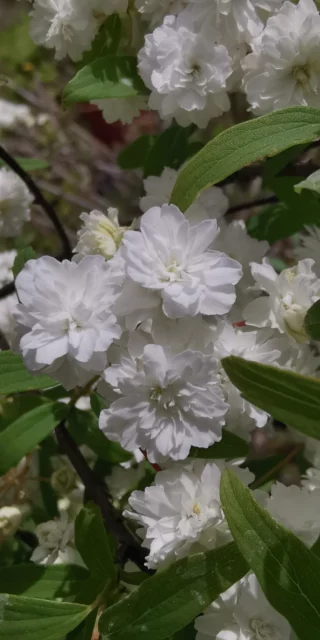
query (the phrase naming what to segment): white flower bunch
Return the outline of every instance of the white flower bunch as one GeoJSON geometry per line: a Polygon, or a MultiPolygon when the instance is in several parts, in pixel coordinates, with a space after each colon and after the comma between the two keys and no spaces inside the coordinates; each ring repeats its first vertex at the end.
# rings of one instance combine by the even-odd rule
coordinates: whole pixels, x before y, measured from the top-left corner
{"type": "Polygon", "coordinates": [[[32,195],[22,180],[13,172],[5,168],[0,168],[0,236],[9,237],[18,236],[21,232],[24,222],[30,220],[30,206],[34,199],[32,195]]]}

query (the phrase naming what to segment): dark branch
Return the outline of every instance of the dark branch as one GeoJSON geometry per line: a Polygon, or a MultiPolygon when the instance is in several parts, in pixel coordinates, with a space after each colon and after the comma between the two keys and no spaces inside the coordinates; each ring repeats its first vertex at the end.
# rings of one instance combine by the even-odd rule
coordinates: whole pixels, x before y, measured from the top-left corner
{"type": "Polygon", "coordinates": [[[270,196],[264,198],[258,199],[253,201],[240,204],[229,208],[226,213],[225,215],[230,215],[246,210],[261,206],[273,204],[278,202],[279,201],[277,197],[275,196],[270,196]]]}
{"type": "Polygon", "coordinates": [[[15,289],[15,287],[14,282],[13,282],[6,285],[0,289],[0,300],[14,293],[15,289]]]}
{"type": "Polygon", "coordinates": [[[64,258],[70,258],[72,254],[72,249],[67,235],[64,228],[51,204],[46,199],[31,177],[29,175],[4,148],[0,144],[0,157],[12,170],[15,173],[21,178],[35,198],[34,202],[42,207],[42,208],[52,223],[58,234],[63,248],[64,258]]]}
{"type": "Polygon", "coordinates": [[[140,543],[133,534],[126,526],[121,515],[112,505],[106,488],[89,466],[67,429],[64,422],[61,422],[55,430],[56,437],[61,448],[68,457],[74,468],[78,474],[85,488],[87,497],[97,505],[100,509],[105,526],[108,531],[115,536],[119,544],[122,554],[122,560],[130,559],[144,572],[152,573],[146,568],[144,564],[147,552],[142,548],[140,543]]]}

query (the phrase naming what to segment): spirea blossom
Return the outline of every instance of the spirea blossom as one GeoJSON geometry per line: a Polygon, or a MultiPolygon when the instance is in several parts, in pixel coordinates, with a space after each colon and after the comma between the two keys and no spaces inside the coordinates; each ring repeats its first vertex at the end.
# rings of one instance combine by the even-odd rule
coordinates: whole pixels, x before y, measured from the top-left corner
{"type": "Polygon", "coordinates": [[[210,607],[205,610],[203,615],[197,618],[195,622],[195,627],[197,631],[196,640],[210,640],[210,638],[218,640],[289,640],[292,636],[292,631],[288,621],[272,607],[266,598],[255,575],[251,573],[219,597],[210,607]]]}
{"type": "Polygon", "coordinates": [[[48,565],[75,561],[76,551],[73,546],[74,530],[74,522],[69,522],[68,515],[64,510],[59,518],[39,524],[36,528],[36,534],[38,538],[39,544],[33,552],[31,557],[31,561],[37,564],[48,565]]]}
{"type": "MultiPolygon", "coordinates": [[[[165,315],[171,318],[179,318],[187,315],[194,316],[200,313],[207,315],[222,315],[228,313],[235,300],[235,286],[242,276],[241,265],[224,254],[210,248],[218,233],[216,220],[206,220],[192,227],[177,207],[168,204],[161,207],[154,207],[142,216],[140,227],[141,231],[127,231],[124,235],[121,253],[128,278],[152,294],[157,294],[165,315]]],[[[142,307],[138,294],[135,301],[137,308],[142,307]]]]}
{"type": "Polygon", "coordinates": [[[139,447],[147,450],[149,459],[153,462],[165,459],[182,460],[188,456],[191,446],[206,447],[221,439],[225,415],[228,409],[219,386],[217,362],[213,356],[190,350],[175,354],[159,345],[149,344],[142,349],[141,355],[135,357],[128,353],[121,358],[119,365],[113,365],[105,371],[104,378],[121,397],[100,413],[100,427],[109,439],[120,442],[125,449],[133,451],[139,447]]]}
{"type": "MultiPolygon", "coordinates": [[[[219,219],[228,210],[228,199],[220,188],[216,187],[212,187],[201,193],[193,204],[188,208],[184,214],[191,224],[195,224],[203,221],[209,218],[219,219]]],[[[165,168],[160,176],[150,176],[144,180],[144,186],[146,194],[140,200],[140,206],[143,212],[147,211],[151,208],[157,206],[161,206],[165,203],[169,203],[174,185],[177,179],[178,172],[170,168],[165,168]]]]}
{"type": "Polygon", "coordinates": [[[320,534],[320,490],[316,489],[310,493],[306,487],[301,488],[294,485],[290,486],[286,486],[278,482],[271,488],[271,497],[268,498],[265,507],[269,512],[278,522],[291,531],[303,541],[306,545],[311,546],[315,543],[320,534]]]}
{"type": "Polygon", "coordinates": [[[201,23],[205,20],[211,20],[219,32],[225,36],[233,38],[238,42],[245,42],[250,43],[253,37],[259,35],[263,28],[264,24],[262,19],[263,12],[274,13],[281,7],[283,0],[188,0],[188,6],[194,20],[201,23]]]}
{"type": "MultiPolygon", "coordinates": [[[[0,299],[0,331],[11,346],[14,339],[15,332],[14,331],[14,320],[12,314],[18,302],[18,299],[15,293],[12,294],[0,299]]],[[[17,253],[15,250],[0,252],[0,288],[12,282],[14,280],[12,269],[17,253]]]]}
{"type": "Polygon", "coordinates": [[[17,277],[16,287],[20,302],[14,314],[17,323],[18,347],[29,370],[45,372],[62,383],[67,390],[85,383],[94,374],[101,373],[107,365],[106,352],[113,340],[120,337],[121,331],[111,310],[117,288],[113,283],[108,265],[102,256],[87,256],[77,263],[65,260],[61,263],[49,256],[29,261],[17,277]]]}
{"type": "Polygon", "coordinates": [[[34,199],[30,192],[20,177],[11,171],[4,168],[0,168],[0,236],[11,237],[19,235],[22,229],[24,222],[30,220],[30,206],[34,199]]]}
{"type": "Polygon", "coordinates": [[[233,71],[233,62],[227,50],[223,44],[217,44],[215,31],[205,24],[200,30],[194,31],[192,19],[182,13],[176,17],[170,15],[165,17],[163,24],[145,37],[145,44],[138,54],[140,75],[151,92],[149,100],[149,107],[158,111],[163,119],[168,120],[175,118],[180,126],[187,126],[193,122],[200,127],[206,127],[210,119],[219,115],[230,108],[230,103],[227,91],[227,82],[233,71]]]}
{"type": "MultiPolygon", "coordinates": [[[[225,466],[223,462],[216,464],[198,460],[189,462],[184,465],[178,464],[171,468],[157,473],[154,484],[143,491],[134,491],[129,499],[129,504],[132,510],[125,511],[124,515],[138,522],[143,528],[141,533],[144,537],[143,545],[150,550],[147,560],[147,566],[154,568],[165,561],[171,561],[188,554],[193,546],[192,552],[203,548],[213,548],[229,541],[230,535],[221,506],[220,493],[221,468],[225,466]]],[[[237,470],[243,481],[247,484],[252,480],[252,474],[246,470],[237,470]]]]}
{"type": "Polygon", "coordinates": [[[122,241],[123,235],[128,227],[120,227],[118,217],[118,210],[110,207],[105,216],[101,211],[93,210],[90,214],[82,213],[80,217],[84,224],[78,232],[78,242],[74,251],[82,256],[89,255],[101,255],[107,260],[113,257],[117,251],[122,241]]]}
{"type": "Polygon", "coordinates": [[[22,520],[23,512],[22,506],[11,505],[13,506],[6,506],[0,507],[0,543],[2,543],[8,538],[12,536],[16,532],[19,527],[22,520]]]}
{"type": "Polygon", "coordinates": [[[35,43],[46,47],[55,49],[55,56],[58,61],[68,55],[75,61],[80,60],[84,51],[88,50],[99,28],[99,24],[90,5],[87,0],[35,0],[30,16],[31,16],[30,29],[31,36],[35,43]]]}
{"type": "Polygon", "coordinates": [[[320,283],[312,269],[314,261],[310,259],[301,260],[296,266],[283,270],[279,276],[265,258],[262,264],[252,263],[252,274],[258,288],[268,294],[250,303],[244,311],[244,318],[247,324],[259,327],[268,327],[276,328],[282,333],[286,333],[292,340],[302,343],[308,340],[304,325],[305,317],[308,310],[320,297],[320,283]]]}
{"type": "Polygon", "coordinates": [[[90,104],[95,104],[102,112],[103,118],[109,123],[120,121],[125,124],[130,124],[134,119],[140,115],[140,112],[147,109],[147,98],[143,96],[135,96],[127,98],[113,98],[96,100],[92,100],[90,104]]]}
{"type": "Polygon", "coordinates": [[[252,52],[247,55],[243,62],[243,68],[244,72],[243,85],[253,112],[259,115],[275,110],[295,105],[320,107],[320,65],[319,61],[320,49],[320,18],[318,10],[313,0],[302,0],[296,5],[287,0],[276,15],[269,18],[265,28],[261,34],[251,42],[252,52]]]}

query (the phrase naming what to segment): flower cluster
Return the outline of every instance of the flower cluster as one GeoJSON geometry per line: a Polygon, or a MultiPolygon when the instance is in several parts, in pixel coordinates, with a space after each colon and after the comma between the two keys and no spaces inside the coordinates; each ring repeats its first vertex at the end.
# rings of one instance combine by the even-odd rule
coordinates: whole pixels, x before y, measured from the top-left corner
{"type": "MultiPolygon", "coordinates": [[[[102,111],[106,120],[112,122],[118,119],[128,123],[143,110],[149,108],[158,112],[162,119],[170,121],[174,118],[182,127],[194,123],[203,129],[211,119],[229,110],[231,93],[240,91],[245,93],[251,111],[257,115],[292,105],[307,105],[319,107],[320,68],[318,62],[320,47],[319,31],[320,15],[314,0],[301,0],[294,4],[289,0],[136,0],[130,10],[137,22],[136,29],[146,33],[143,47],[137,51],[139,73],[150,93],[149,100],[144,96],[92,100],[102,111]]],[[[35,0],[31,13],[31,35],[36,43],[54,49],[57,60],[67,55],[78,61],[90,47],[107,14],[127,12],[128,0],[35,0]]],[[[137,47],[140,38],[136,36],[129,46],[137,47]]]]}

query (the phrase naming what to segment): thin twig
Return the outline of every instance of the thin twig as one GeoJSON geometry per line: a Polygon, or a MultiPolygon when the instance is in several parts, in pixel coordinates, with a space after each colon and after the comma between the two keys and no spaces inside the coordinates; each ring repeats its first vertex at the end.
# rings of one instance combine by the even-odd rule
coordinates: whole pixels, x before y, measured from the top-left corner
{"type": "Polygon", "coordinates": [[[249,202],[247,202],[231,207],[227,210],[226,215],[230,215],[246,210],[262,206],[276,203],[280,200],[275,196],[268,196],[270,197],[266,197],[249,202]]]}
{"type": "Polygon", "coordinates": [[[36,184],[26,171],[22,168],[10,154],[0,145],[0,158],[21,178],[35,198],[35,204],[40,205],[52,223],[58,234],[62,244],[64,257],[69,259],[72,255],[72,249],[67,235],[64,228],[51,204],[46,199],[36,184]]]}
{"type": "Polygon", "coordinates": [[[253,490],[258,488],[264,484],[270,479],[276,475],[290,462],[301,452],[304,446],[304,443],[299,443],[281,460],[278,463],[262,476],[250,484],[250,489],[253,490]]]}
{"type": "Polygon", "coordinates": [[[124,559],[130,559],[144,572],[151,573],[145,566],[146,551],[141,546],[139,542],[134,535],[126,526],[120,513],[118,513],[111,503],[106,487],[101,483],[99,478],[89,466],[66,427],[64,420],[56,427],[55,432],[58,442],[62,450],[66,454],[80,478],[85,488],[88,498],[94,502],[100,509],[101,513],[106,529],[115,536],[123,552],[124,559]]]}

